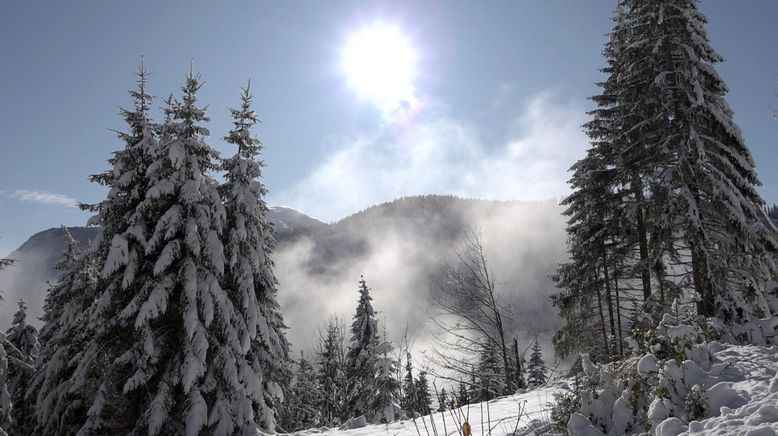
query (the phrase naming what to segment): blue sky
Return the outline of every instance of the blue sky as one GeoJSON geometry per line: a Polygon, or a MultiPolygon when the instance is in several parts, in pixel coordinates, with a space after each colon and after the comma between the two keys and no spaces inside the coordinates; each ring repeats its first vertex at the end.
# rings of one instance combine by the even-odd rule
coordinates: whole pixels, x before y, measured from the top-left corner
{"type": "MultiPolygon", "coordinates": [[[[111,152],[122,146],[110,130],[124,128],[116,107],[129,104],[127,92],[134,84],[132,74],[142,54],[152,74],[150,89],[157,97],[176,92],[191,62],[205,81],[200,101],[209,106],[211,142],[222,154],[233,153],[220,139],[230,129],[227,108],[238,104],[239,87],[251,78],[256,110],[264,122],[256,132],[265,144],[265,181],[271,191],[270,204],[291,206],[329,222],[368,206],[405,194],[450,193],[466,196],[508,199],[534,199],[564,196],[567,169],[587,148],[579,129],[602,62],[600,54],[615,1],[546,1],[441,2],[179,1],[159,2],[48,1],[0,2],[0,254],[8,253],[35,232],[60,224],[82,225],[86,218],[72,203],[98,201],[105,191],[87,181],[87,174],[103,171],[111,152]],[[379,20],[402,29],[418,54],[418,76],[413,84],[422,106],[412,117],[399,122],[387,121],[380,110],[354,93],[339,70],[341,51],[350,34],[379,20]]],[[[773,121],[771,105],[778,107],[778,49],[775,26],[778,3],[772,0],[704,0],[701,7],[710,19],[709,32],[714,46],[727,60],[717,68],[731,89],[728,99],[756,160],[766,200],[778,203],[778,122],[773,121]]]]}

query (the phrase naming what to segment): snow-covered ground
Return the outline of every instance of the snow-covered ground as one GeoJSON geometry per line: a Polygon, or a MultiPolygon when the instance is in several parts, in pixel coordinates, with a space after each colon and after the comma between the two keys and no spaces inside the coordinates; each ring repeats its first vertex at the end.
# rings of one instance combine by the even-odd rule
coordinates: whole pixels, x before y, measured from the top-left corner
{"type": "Polygon", "coordinates": [[[416,424],[410,419],[389,424],[369,425],[360,428],[344,429],[313,429],[295,433],[297,435],[326,435],[349,436],[380,435],[403,436],[428,436],[459,435],[458,429],[464,419],[470,423],[473,435],[490,434],[494,436],[511,435],[515,431],[517,435],[532,434],[534,430],[547,429],[550,421],[548,404],[554,401],[554,394],[566,389],[566,382],[556,382],[549,386],[519,394],[499,398],[486,403],[474,404],[442,413],[435,413],[430,416],[416,418],[416,424]]]}
{"type": "MultiPolygon", "coordinates": [[[[706,414],[708,418],[687,423],[677,420],[668,420],[656,429],[656,434],[664,436],[686,435],[778,436],[778,346],[736,346],[726,345],[714,354],[718,361],[731,364],[721,375],[721,381],[729,385],[730,389],[721,389],[709,393],[708,399],[711,409],[706,414]],[[717,395],[724,391],[728,395],[717,395]]],[[[348,429],[312,429],[296,433],[302,435],[362,436],[373,435],[410,436],[458,435],[461,423],[465,418],[471,425],[473,435],[530,435],[549,430],[550,416],[548,404],[554,400],[554,394],[567,389],[566,381],[559,381],[546,387],[527,392],[490,401],[487,409],[487,403],[473,404],[460,409],[418,418],[415,423],[410,419],[386,425],[371,425],[348,429]]]]}
{"type": "MultiPolygon", "coordinates": [[[[732,382],[732,388],[740,397],[730,397],[726,404],[719,407],[720,415],[697,421],[693,421],[687,425],[679,422],[678,431],[666,431],[663,435],[691,434],[702,435],[778,436],[778,346],[728,346],[714,355],[723,362],[730,362],[737,371],[724,371],[726,381],[732,382]]],[[[723,399],[711,396],[710,403],[719,402],[723,399]]]]}

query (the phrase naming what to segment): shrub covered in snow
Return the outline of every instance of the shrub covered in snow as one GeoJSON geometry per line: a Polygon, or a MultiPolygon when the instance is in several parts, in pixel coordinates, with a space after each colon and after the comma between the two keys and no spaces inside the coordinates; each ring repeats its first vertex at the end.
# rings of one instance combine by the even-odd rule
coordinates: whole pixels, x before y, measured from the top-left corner
{"type": "MultiPolygon", "coordinates": [[[[724,331],[718,330],[715,324],[697,322],[675,304],[675,314],[666,314],[655,329],[634,335],[641,340],[632,342],[635,348],[632,356],[618,362],[602,365],[593,364],[587,355],[582,356],[582,371],[576,378],[576,382],[570,392],[557,396],[552,416],[559,430],[565,430],[572,435],[615,435],[651,432],[658,434],[676,434],[687,429],[691,422],[720,415],[723,407],[733,409],[744,405],[748,399],[732,387],[732,381],[742,379],[743,374],[729,362],[717,359],[714,354],[727,348],[719,341],[710,341],[711,336],[732,338],[724,331]]],[[[758,327],[773,326],[778,317],[755,322],[749,327],[750,331],[758,331],[758,327]]]]}

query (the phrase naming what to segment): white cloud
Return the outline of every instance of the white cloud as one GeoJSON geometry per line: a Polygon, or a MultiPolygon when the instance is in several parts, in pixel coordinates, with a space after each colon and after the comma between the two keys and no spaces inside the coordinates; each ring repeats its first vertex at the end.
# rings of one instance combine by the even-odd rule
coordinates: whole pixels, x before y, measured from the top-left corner
{"type": "Polygon", "coordinates": [[[306,177],[277,195],[275,201],[327,220],[337,219],[371,205],[406,195],[438,193],[490,199],[543,200],[568,194],[567,169],[584,154],[588,142],[580,127],[585,121],[585,109],[578,104],[556,102],[550,93],[542,93],[529,100],[502,135],[487,136],[508,138],[499,144],[488,143],[480,137],[487,135],[469,122],[446,115],[427,115],[419,120],[395,124],[377,134],[361,134],[343,137],[331,141],[334,149],[327,159],[306,177]]]}
{"type": "Polygon", "coordinates": [[[23,201],[49,205],[53,205],[71,207],[75,207],[77,202],[74,198],[61,194],[37,190],[16,190],[10,191],[7,195],[11,198],[23,201]]]}

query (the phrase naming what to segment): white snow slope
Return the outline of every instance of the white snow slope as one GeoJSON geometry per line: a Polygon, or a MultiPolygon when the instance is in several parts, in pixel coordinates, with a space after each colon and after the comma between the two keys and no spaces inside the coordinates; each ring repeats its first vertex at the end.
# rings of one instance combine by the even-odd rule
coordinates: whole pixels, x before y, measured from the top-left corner
{"type": "Polygon", "coordinates": [[[728,346],[714,355],[722,362],[729,362],[737,371],[725,371],[727,381],[732,382],[731,388],[739,394],[740,398],[730,397],[729,401],[711,396],[710,403],[731,403],[720,405],[719,410],[720,416],[716,416],[699,421],[693,421],[687,425],[678,426],[678,431],[667,431],[660,434],[667,436],[681,434],[704,435],[778,436],[778,346],[728,346]]]}
{"type": "Polygon", "coordinates": [[[457,435],[461,434],[458,429],[463,419],[470,423],[473,435],[490,434],[494,436],[507,435],[530,435],[550,428],[550,416],[549,403],[553,402],[555,393],[559,393],[568,388],[565,381],[559,381],[548,386],[511,396],[502,397],[488,402],[474,404],[442,413],[435,413],[430,416],[417,417],[415,421],[409,419],[389,424],[369,425],[358,428],[345,429],[348,423],[340,429],[312,429],[295,433],[295,435],[322,435],[345,436],[382,435],[401,436],[432,436],[457,435]]]}
{"type": "MultiPolygon", "coordinates": [[[[710,405],[717,407],[716,411],[710,410],[706,415],[716,415],[705,419],[688,423],[675,419],[669,419],[655,430],[655,434],[663,436],[696,435],[778,436],[778,346],[742,346],[726,345],[714,354],[718,361],[730,363],[730,368],[722,372],[722,381],[730,383],[732,390],[727,389],[728,395],[722,396],[712,392],[708,399],[710,405]]],[[[490,401],[487,408],[487,403],[473,404],[458,410],[417,418],[416,425],[410,419],[389,424],[367,425],[357,428],[328,429],[324,428],[312,429],[295,433],[302,436],[309,435],[356,436],[375,435],[410,436],[459,435],[458,427],[464,415],[468,414],[473,436],[490,435],[494,436],[547,434],[550,429],[550,418],[549,403],[554,401],[554,395],[567,389],[567,381],[558,381],[546,387],[490,401]]]]}

